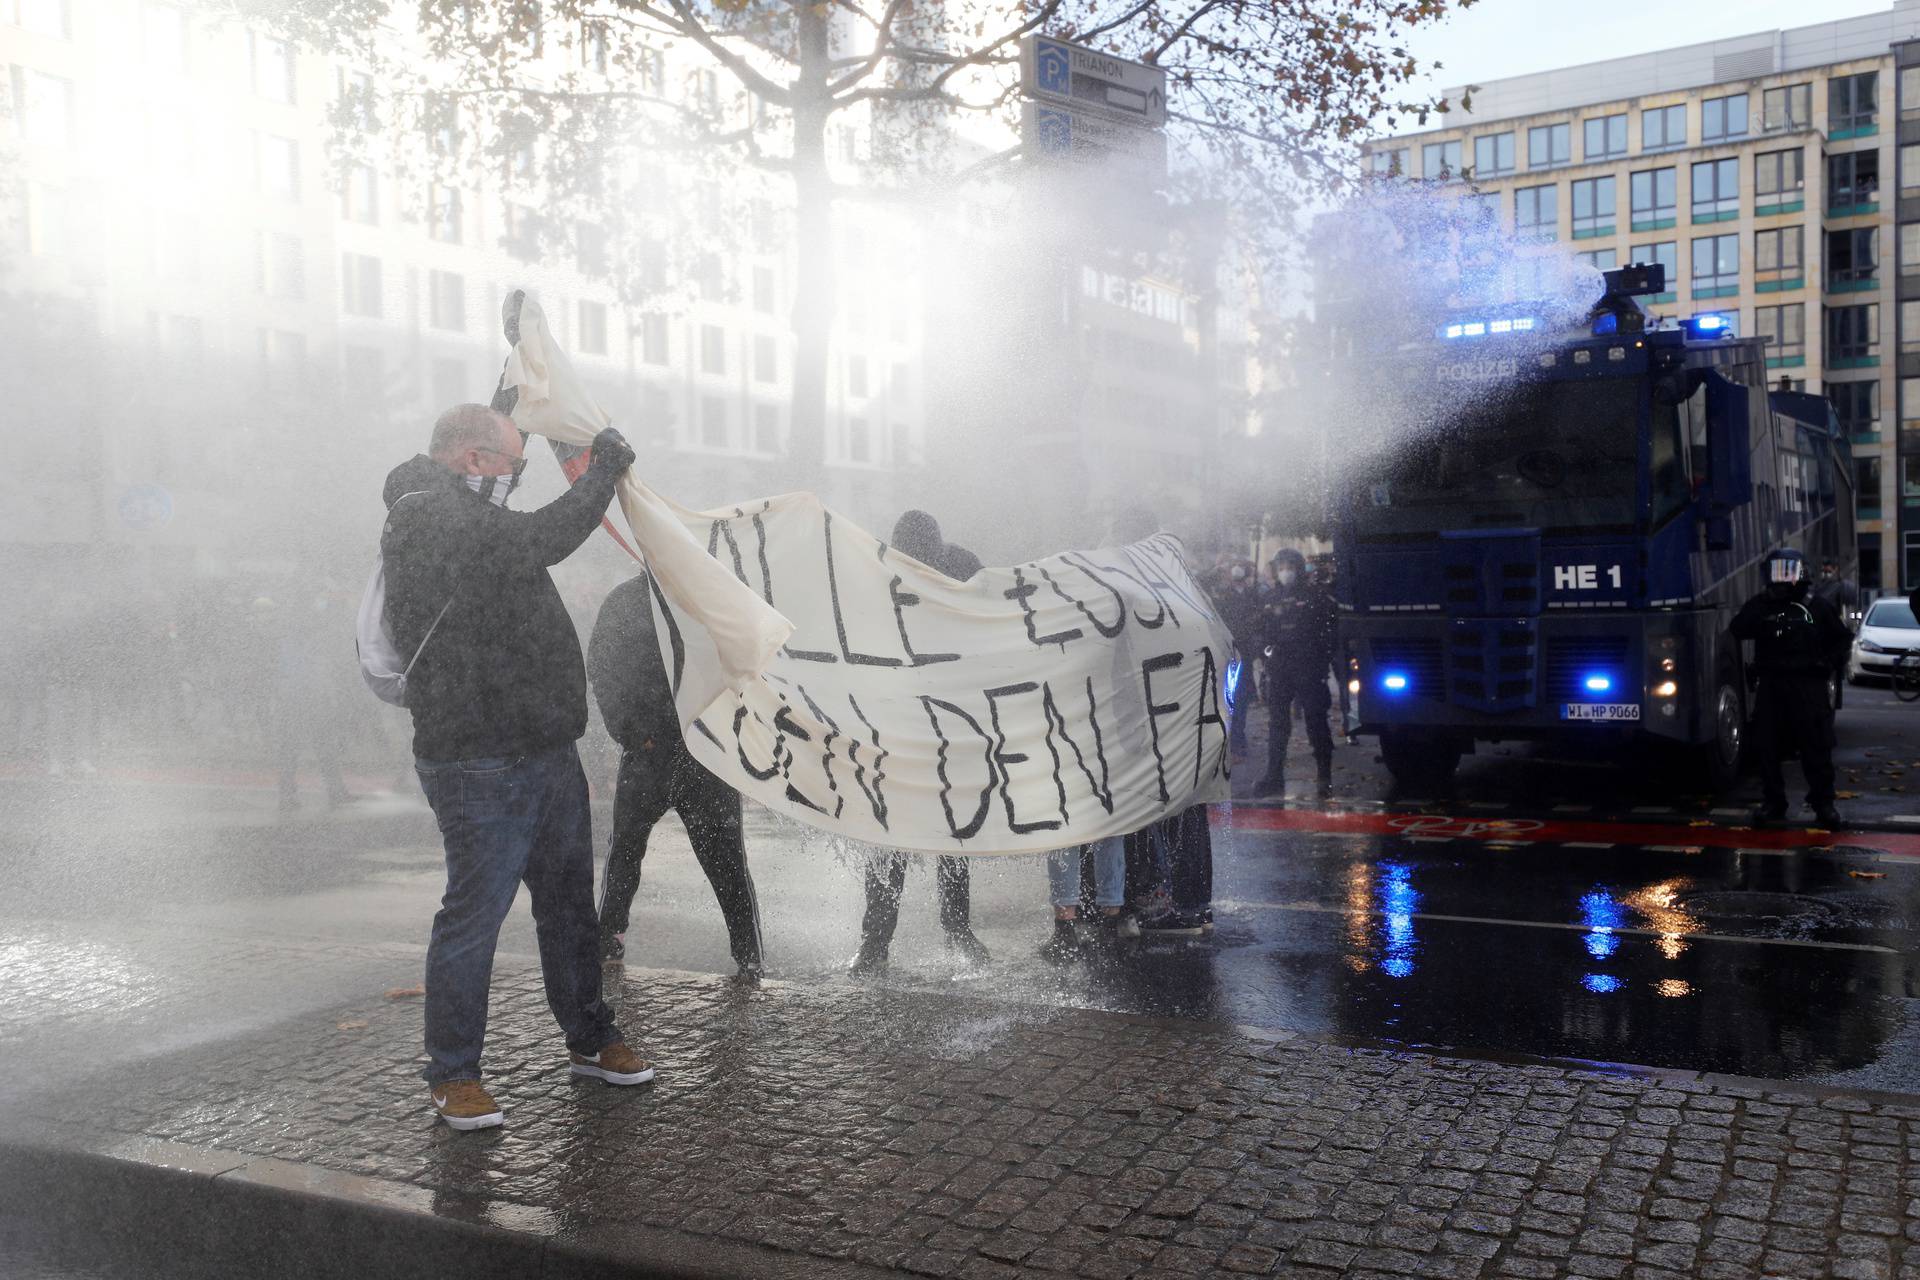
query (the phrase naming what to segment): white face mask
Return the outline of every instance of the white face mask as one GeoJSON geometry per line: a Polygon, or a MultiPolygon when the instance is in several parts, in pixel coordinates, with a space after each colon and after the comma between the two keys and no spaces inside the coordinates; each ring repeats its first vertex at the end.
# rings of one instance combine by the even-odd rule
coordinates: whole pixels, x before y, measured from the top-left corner
{"type": "Polygon", "coordinates": [[[512,475],[491,476],[467,475],[462,477],[469,487],[479,494],[483,499],[503,508],[507,506],[508,498],[517,484],[517,477],[512,475]]]}
{"type": "Polygon", "coordinates": [[[1283,587],[1291,587],[1297,581],[1297,573],[1292,570],[1281,570],[1276,575],[1276,582],[1283,587]]]}

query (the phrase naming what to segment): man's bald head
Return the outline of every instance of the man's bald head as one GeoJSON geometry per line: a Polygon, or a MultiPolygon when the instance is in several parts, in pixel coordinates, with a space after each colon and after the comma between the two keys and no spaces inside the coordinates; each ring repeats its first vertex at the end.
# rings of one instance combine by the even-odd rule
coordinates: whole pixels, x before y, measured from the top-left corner
{"type": "Polygon", "coordinates": [[[434,460],[457,469],[463,456],[473,450],[503,453],[510,457],[518,457],[520,453],[520,437],[510,418],[486,405],[469,403],[453,406],[441,414],[434,424],[428,453],[434,460]]]}

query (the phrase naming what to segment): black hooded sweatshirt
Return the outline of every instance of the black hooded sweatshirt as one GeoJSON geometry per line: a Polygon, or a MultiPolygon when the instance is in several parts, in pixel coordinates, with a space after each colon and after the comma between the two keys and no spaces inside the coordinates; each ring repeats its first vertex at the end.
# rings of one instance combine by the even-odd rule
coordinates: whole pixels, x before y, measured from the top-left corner
{"type": "Polygon", "coordinates": [[[520,756],[579,740],[587,727],[586,682],[578,635],[547,570],[577,549],[596,527],[613,493],[616,473],[591,466],[567,492],[537,511],[519,512],[495,506],[478,495],[458,476],[423,454],[392,470],[383,489],[389,513],[381,537],[388,623],[401,656],[420,655],[408,678],[406,696],[414,724],[414,754],[421,759],[439,761],[520,756]],[[452,602],[422,650],[421,641],[449,598],[452,602]]]}

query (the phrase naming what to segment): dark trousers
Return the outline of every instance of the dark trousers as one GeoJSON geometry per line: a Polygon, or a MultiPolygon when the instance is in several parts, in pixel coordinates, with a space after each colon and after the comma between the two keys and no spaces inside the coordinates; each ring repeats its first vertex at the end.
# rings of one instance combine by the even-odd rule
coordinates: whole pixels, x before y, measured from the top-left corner
{"type": "Polygon", "coordinates": [[[1827,676],[1823,671],[1797,674],[1762,674],[1755,698],[1753,722],[1755,752],[1767,806],[1784,809],[1787,802],[1781,762],[1790,747],[1797,746],[1808,789],[1808,803],[1815,808],[1831,805],[1835,797],[1832,752],[1834,744],[1833,712],[1828,702],[1827,676]]]}
{"type": "Polygon", "coordinates": [[[422,1073],[430,1084],[479,1079],[487,1023],[489,986],[499,931],[523,880],[529,889],[548,1004],[572,1051],[591,1056],[621,1038],[611,1010],[601,998],[601,968],[595,945],[592,888],[593,864],[587,784],[573,743],[525,756],[454,761],[416,760],[416,771],[444,839],[448,885],[434,920],[426,960],[424,1023],[428,1064],[422,1073]]]}
{"type": "Polygon", "coordinates": [[[1213,855],[1207,805],[1196,805],[1125,837],[1127,901],[1136,908],[1142,908],[1164,886],[1176,911],[1196,912],[1211,905],[1213,882],[1213,855]]]}
{"type": "Polygon", "coordinates": [[[1286,753],[1291,731],[1292,708],[1296,702],[1300,705],[1308,739],[1319,771],[1324,774],[1330,769],[1333,745],[1328,719],[1331,700],[1325,671],[1295,672],[1270,668],[1268,695],[1270,716],[1268,778],[1284,778],[1286,753]]]}
{"type": "MultiPolygon", "coordinates": [[[[862,922],[862,943],[889,944],[897,926],[899,906],[904,887],[908,860],[905,854],[879,855],[869,862],[865,876],[866,907],[862,922]]],[[[939,856],[936,871],[941,926],[950,935],[967,932],[970,927],[970,876],[966,858],[939,856]]]]}
{"type": "Polygon", "coordinates": [[[729,934],[731,955],[738,966],[758,967],[762,957],[757,901],[744,850],[740,794],[699,765],[680,742],[648,748],[623,750],[619,768],[609,855],[601,895],[598,926],[602,936],[624,933],[628,929],[631,904],[639,886],[650,831],[670,809],[678,813],[687,830],[694,855],[712,887],[729,934]]]}

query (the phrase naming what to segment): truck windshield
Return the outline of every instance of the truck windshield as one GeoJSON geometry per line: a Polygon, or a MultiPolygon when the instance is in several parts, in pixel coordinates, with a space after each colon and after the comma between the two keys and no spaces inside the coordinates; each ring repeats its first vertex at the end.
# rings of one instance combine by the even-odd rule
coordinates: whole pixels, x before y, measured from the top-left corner
{"type": "Polygon", "coordinates": [[[1443,424],[1425,429],[1418,438],[1391,444],[1360,462],[1349,496],[1351,516],[1361,537],[1495,527],[1558,529],[1630,528],[1634,523],[1637,419],[1642,382],[1634,378],[1538,382],[1488,393],[1443,424]]]}

